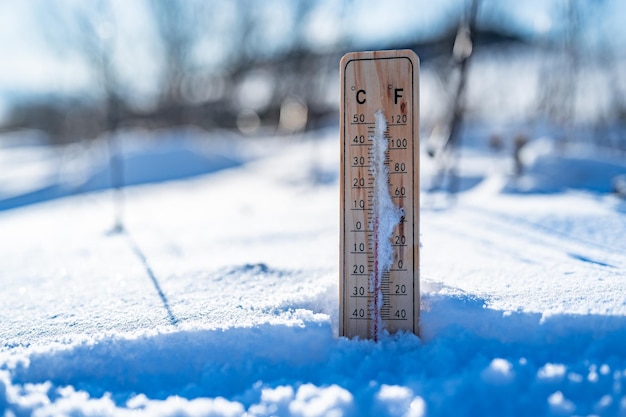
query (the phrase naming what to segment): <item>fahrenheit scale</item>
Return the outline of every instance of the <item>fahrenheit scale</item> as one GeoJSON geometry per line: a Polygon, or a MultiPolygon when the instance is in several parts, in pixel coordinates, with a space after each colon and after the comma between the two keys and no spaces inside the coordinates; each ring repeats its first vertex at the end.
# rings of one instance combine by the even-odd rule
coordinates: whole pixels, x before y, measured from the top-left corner
{"type": "Polygon", "coordinates": [[[340,72],[341,84],[340,131],[341,135],[340,234],[340,336],[378,339],[385,331],[392,333],[402,330],[419,333],[420,296],[419,281],[419,114],[418,83],[419,61],[415,53],[409,50],[348,53],[342,58],[340,72]]]}

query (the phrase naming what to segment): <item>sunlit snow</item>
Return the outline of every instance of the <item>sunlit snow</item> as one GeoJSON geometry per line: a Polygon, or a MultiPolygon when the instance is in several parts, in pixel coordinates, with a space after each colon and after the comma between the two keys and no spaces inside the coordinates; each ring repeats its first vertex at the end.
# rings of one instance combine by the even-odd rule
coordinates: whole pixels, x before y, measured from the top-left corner
{"type": "MultiPolygon", "coordinates": [[[[132,142],[125,160],[146,163],[157,155],[162,167],[185,163],[187,155],[221,164],[201,175],[192,171],[171,181],[135,185],[125,190],[124,216],[127,233],[112,233],[114,208],[110,190],[72,191],[0,211],[0,341],[0,409],[7,415],[108,415],[329,416],[621,415],[626,413],[626,280],[626,204],[606,191],[607,172],[626,171],[623,165],[597,151],[571,149],[568,154],[544,153],[541,146],[528,147],[528,166],[521,178],[510,177],[502,162],[483,148],[466,145],[460,171],[462,190],[454,201],[437,193],[422,193],[421,221],[422,335],[401,334],[382,337],[379,342],[338,338],[339,141],[336,128],[308,134],[298,140],[267,137],[260,147],[243,138],[220,139],[221,131],[208,136],[172,131],[170,137],[185,136],[181,141],[132,142]],[[559,171],[591,173],[585,181],[561,181],[552,173],[559,171]]],[[[45,173],[56,157],[33,148],[32,158],[22,149],[21,162],[42,168],[28,187],[60,178],[45,173]]],[[[424,154],[422,158],[422,184],[427,188],[436,167],[424,154]]],[[[14,195],[16,187],[0,195],[14,195]]]]}

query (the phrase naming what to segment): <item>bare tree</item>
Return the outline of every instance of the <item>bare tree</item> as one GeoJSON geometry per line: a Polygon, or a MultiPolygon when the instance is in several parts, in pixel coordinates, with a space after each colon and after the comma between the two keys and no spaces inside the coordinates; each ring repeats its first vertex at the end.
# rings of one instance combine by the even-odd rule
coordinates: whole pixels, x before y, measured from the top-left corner
{"type": "Polygon", "coordinates": [[[116,22],[109,2],[101,1],[69,7],[61,0],[51,0],[46,7],[38,10],[46,10],[46,16],[40,16],[43,31],[51,46],[61,55],[72,54],[79,56],[90,71],[95,82],[94,91],[100,91],[94,95],[99,96],[103,115],[102,120],[92,120],[92,123],[100,123],[106,127],[111,185],[114,191],[115,210],[113,231],[119,232],[124,230],[123,219],[123,202],[124,170],[120,147],[116,135],[120,122],[120,114],[123,103],[120,97],[117,73],[113,63],[114,45],[116,33],[116,22]]]}
{"type": "Polygon", "coordinates": [[[476,21],[479,4],[479,0],[471,0],[470,9],[461,21],[458,28],[452,51],[453,71],[456,75],[456,84],[453,91],[447,113],[447,120],[437,128],[429,141],[428,152],[430,156],[436,158],[437,171],[430,190],[441,190],[447,177],[448,180],[448,191],[453,195],[457,192],[459,187],[458,168],[459,148],[461,140],[460,130],[466,109],[465,96],[467,88],[467,80],[470,60],[474,52],[475,44],[476,21]]]}
{"type": "Polygon", "coordinates": [[[162,54],[162,85],[160,101],[163,106],[182,103],[181,91],[185,78],[193,67],[193,51],[201,37],[211,23],[210,11],[213,6],[211,2],[196,0],[181,1],[177,0],[151,0],[149,4],[152,12],[162,54]]]}
{"type": "MultiPolygon", "coordinates": [[[[571,140],[574,134],[572,126],[576,117],[576,99],[578,88],[578,80],[580,64],[580,43],[578,36],[580,29],[580,18],[577,0],[568,0],[561,12],[561,17],[566,23],[566,30],[559,47],[559,53],[549,59],[545,64],[540,77],[541,84],[537,108],[537,117],[547,116],[549,121],[564,128],[566,137],[571,140]]],[[[560,137],[562,144],[565,137],[560,137]]]]}

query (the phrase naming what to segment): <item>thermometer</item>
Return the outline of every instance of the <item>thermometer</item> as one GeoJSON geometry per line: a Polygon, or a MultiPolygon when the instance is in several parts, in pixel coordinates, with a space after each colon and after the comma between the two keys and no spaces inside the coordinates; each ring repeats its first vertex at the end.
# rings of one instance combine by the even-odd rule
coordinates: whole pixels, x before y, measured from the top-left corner
{"type": "Polygon", "coordinates": [[[419,60],[413,50],[353,52],[342,57],[340,70],[341,86],[340,127],[341,143],[340,192],[340,336],[377,340],[386,332],[408,331],[418,334],[420,306],[419,271],[419,93],[418,84],[419,60]]]}

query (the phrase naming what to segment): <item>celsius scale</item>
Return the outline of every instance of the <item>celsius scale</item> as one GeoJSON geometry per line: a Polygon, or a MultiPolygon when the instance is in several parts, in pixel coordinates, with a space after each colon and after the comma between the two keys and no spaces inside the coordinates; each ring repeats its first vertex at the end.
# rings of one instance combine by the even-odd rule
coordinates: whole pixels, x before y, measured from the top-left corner
{"type": "Polygon", "coordinates": [[[346,337],[378,340],[383,334],[404,331],[419,334],[420,296],[419,279],[419,91],[418,84],[419,62],[417,55],[410,50],[347,53],[342,59],[340,71],[341,85],[340,125],[341,143],[340,194],[340,305],[339,334],[346,337]]]}

